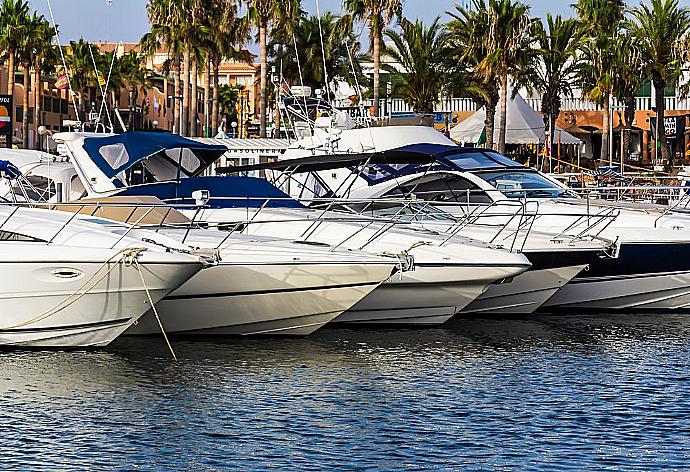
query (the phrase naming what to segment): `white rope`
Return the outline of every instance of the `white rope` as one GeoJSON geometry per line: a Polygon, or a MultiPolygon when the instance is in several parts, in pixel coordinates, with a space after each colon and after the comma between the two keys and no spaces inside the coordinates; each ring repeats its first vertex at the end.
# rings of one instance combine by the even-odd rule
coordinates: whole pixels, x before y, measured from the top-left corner
{"type": "Polygon", "coordinates": [[[0,327],[0,331],[9,331],[18,328],[37,323],[54,315],[61,312],[75,303],[93,289],[118,266],[117,264],[123,261],[127,258],[131,258],[146,250],[146,248],[129,248],[121,251],[116,254],[103,263],[93,275],[87,280],[73,293],[64,300],[51,309],[39,315],[14,325],[4,327],[0,327]],[[98,274],[109,264],[114,265],[110,268],[89,287],[85,289],[88,284],[95,279],[98,274]]]}
{"type": "Polygon", "coordinates": [[[0,331],[10,331],[19,328],[37,323],[61,312],[74,304],[82,298],[92,290],[112,272],[121,262],[127,267],[134,267],[137,271],[139,275],[148,300],[155,316],[169,350],[174,360],[178,359],[167,336],[144,277],[143,271],[138,261],[138,255],[147,250],[146,248],[135,247],[122,250],[102,264],[94,274],[87,280],[73,293],[53,308],[37,316],[11,326],[0,327],[0,331]],[[86,288],[106,266],[112,264],[109,269],[87,288],[86,288]]]}
{"type": "Polygon", "coordinates": [[[178,360],[164,328],[161,320],[151,296],[143,274],[143,272],[138,262],[138,259],[134,258],[132,262],[134,266],[137,270],[141,279],[144,288],[146,293],[152,310],[154,314],[164,339],[171,354],[173,358],[176,362],[178,360]]]}
{"type": "Polygon", "coordinates": [[[74,96],[75,94],[72,89],[70,75],[67,67],[63,49],[62,48],[58,30],[57,25],[55,21],[51,3],[51,0],[47,0],[47,3],[49,10],[53,27],[55,31],[59,49],[65,74],[67,78],[68,82],[69,92],[77,120],[80,121],[78,109],[74,96]]]}

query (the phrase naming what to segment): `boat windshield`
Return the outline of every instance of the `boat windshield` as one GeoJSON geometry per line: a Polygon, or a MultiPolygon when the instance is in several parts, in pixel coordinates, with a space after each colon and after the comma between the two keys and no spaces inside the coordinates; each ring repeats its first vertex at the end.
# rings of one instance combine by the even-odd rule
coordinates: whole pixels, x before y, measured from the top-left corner
{"type": "Polygon", "coordinates": [[[409,202],[403,205],[401,202],[397,202],[375,201],[377,202],[364,202],[344,203],[339,206],[329,205],[329,209],[334,210],[339,209],[345,211],[354,212],[360,215],[365,216],[398,219],[404,221],[434,221],[457,222],[457,219],[450,214],[437,207],[422,203],[417,203],[409,202]]]}
{"type": "Polygon", "coordinates": [[[578,198],[576,193],[566,188],[561,187],[546,178],[537,172],[528,169],[522,170],[514,170],[476,172],[477,175],[510,198],[578,198]]]}

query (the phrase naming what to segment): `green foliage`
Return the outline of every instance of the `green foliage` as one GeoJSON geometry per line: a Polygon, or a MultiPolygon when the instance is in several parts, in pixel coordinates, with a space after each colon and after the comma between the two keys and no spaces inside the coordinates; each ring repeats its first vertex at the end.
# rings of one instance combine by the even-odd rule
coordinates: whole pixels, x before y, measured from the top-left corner
{"type": "Polygon", "coordinates": [[[533,43],[532,47],[525,50],[521,66],[515,70],[515,81],[514,94],[522,87],[536,91],[542,96],[542,111],[546,118],[551,116],[553,121],[560,114],[562,97],[572,97],[573,86],[579,72],[578,52],[577,48],[581,38],[580,28],[577,20],[572,18],[566,19],[548,14],[545,23],[538,21],[534,23],[531,33],[533,43]]]}
{"type": "Polygon", "coordinates": [[[329,86],[333,86],[336,79],[355,85],[349,56],[352,57],[358,77],[362,77],[358,60],[359,54],[359,43],[349,26],[340,18],[329,12],[321,16],[321,27],[319,27],[319,17],[302,15],[295,24],[291,33],[284,30],[274,30],[268,49],[274,51],[271,63],[277,71],[281,71],[285,80],[292,84],[303,84],[314,88],[324,88],[324,64],[323,56],[325,52],[326,70],[329,80],[329,86]],[[322,51],[320,31],[322,30],[324,47],[322,51]],[[297,49],[299,56],[294,53],[297,49]]]}
{"type": "Polygon", "coordinates": [[[22,39],[27,28],[30,17],[28,2],[22,0],[4,0],[0,9],[0,48],[3,52],[12,53],[16,51],[22,39]]]}
{"type": "Polygon", "coordinates": [[[660,85],[662,89],[669,85],[675,86],[681,80],[683,71],[687,64],[688,51],[686,37],[690,29],[690,9],[679,7],[678,0],[648,0],[648,3],[642,3],[630,13],[632,17],[628,24],[642,59],[642,67],[646,74],[656,85],[660,85]]]}
{"type": "Polygon", "coordinates": [[[414,23],[406,20],[401,21],[401,33],[394,30],[387,30],[385,34],[392,43],[392,47],[388,48],[388,54],[394,63],[400,64],[400,68],[389,65],[383,66],[392,76],[396,91],[417,113],[427,113],[432,112],[446,81],[443,71],[443,61],[445,54],[445,36],[438,16],[428,27],[418,20],[414,23]]]}
{"type": "Polygon", "coordinates": [[[603,107],[608,107],[608,102],[613,90],[613,71],[616,66],[616,58],[613,52],[615,48],[616,34],[620,27],[624,17],[624,4],[622,0],[579,0],[575,6],[580,22],[582,36],[579,49],[580,69],[580,82],[584,93],[595,103],[603,107]]]}
{"type": "Polygon", "coordinates": [[[227,126],[226,130],[230,128],[230,123],[238,120],[237,111],[237,104],[239,100],[239,92],[245,88],[241,86],[234,86],[225,84],[219,86],[219,105],[220,113],[226,120],[227,126]]]}

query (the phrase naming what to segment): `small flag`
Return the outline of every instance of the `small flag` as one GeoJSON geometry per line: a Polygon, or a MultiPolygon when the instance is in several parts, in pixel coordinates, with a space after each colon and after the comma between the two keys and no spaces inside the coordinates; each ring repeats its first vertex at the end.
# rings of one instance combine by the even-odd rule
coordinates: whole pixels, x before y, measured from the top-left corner
{"type": "Polygon", "coordinates": [[[69,89],[69,80],[66,74],[58,78],[54,85],[57,89],[64,90],[69,89]]]}
{"type": "Polygon", "coordinates": [[[486,126],[484,126],[476,144],[478,147],[481,146],[485,145],[487,141],[487,131],[486,126]]]}

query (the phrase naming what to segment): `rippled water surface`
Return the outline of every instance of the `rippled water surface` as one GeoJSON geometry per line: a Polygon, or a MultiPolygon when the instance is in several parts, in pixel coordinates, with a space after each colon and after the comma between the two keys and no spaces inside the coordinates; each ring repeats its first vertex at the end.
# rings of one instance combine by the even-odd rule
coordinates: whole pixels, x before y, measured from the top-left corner
{"type": "Polygon", "coordinates": [[[548,316],[527,320],[458,320],[440,330],[325,330],[303,340],[265,339],[172,340],[180,361],[172,363],[160,339],[123,339],[103,352],[0,351],[0,463],[2,469],[67,468],[200,470],[229,468],[260,469],[390,469],[413,468],[508,470],[541,469],[687,469],[690,465],[690,315],[654,316],[548,316]]]}

